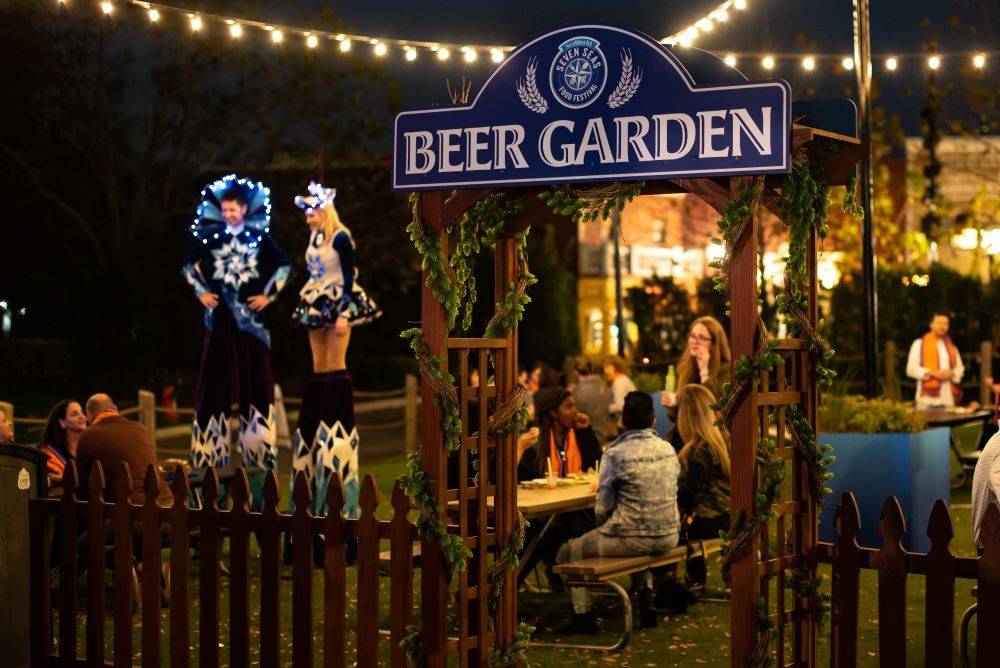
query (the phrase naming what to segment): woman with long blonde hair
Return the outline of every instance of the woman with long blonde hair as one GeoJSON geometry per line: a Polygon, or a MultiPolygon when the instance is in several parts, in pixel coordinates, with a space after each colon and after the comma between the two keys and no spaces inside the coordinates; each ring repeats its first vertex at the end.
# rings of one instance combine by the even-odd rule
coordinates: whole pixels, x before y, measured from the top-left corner
{"type": "MultiPolygon", "coordinates": [[[[717,538],[720,531],[728,530],[730,523],[730,445],[728,435],[714,424],[716,415],[711,405],[716,398],[705,385],[689,383],[678,392],[678,433],[685,443],[679,454],[681,475],[678,487],[678,503],[683,517],[687,518],[687,539],[717,538]]],[[[706,576],[704,559],[692,558],[687,563],[687,579],[692,586],[704,586],[706,576]]]]}
{"type": "MultiPolygon", "coordinates": [[[[293,470],[304,471],[312,482],[312,514],[325,515],[326,490],[332,476],[339,472],[343,478],[345,493],[344,514],[348,517],[359,516],[358,436],[354,421],[353,383],[346,367],[346,355],[352,327],[371,322],[382,313],[356,281],[355,246],[351,233],[341,220],[334,204],[336,190],[314,182],[308,186],[308,195],[295,197],[295,204],[304,211],[311,234],[305,256],[308,277],[293,315],[293,322],[307,330],[312,354],[313,372],[306,385],[298,422],[293,438],[293,470]]],[[[319,553],[316,562],[323,563],[319,553]]]]}

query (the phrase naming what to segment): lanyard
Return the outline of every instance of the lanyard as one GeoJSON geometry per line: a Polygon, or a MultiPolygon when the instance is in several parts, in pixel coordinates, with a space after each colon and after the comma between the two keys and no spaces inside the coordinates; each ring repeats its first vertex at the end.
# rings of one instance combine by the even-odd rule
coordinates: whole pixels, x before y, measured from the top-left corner
{"type": "Polygon", "coordinates": [[[568,430],[565,430],[561,439],[555,439],[557,452],[560,458],[559,469],[559,477],[563,478],[568,475],[566,449],[566,442],[568,438],[568,430]]]}

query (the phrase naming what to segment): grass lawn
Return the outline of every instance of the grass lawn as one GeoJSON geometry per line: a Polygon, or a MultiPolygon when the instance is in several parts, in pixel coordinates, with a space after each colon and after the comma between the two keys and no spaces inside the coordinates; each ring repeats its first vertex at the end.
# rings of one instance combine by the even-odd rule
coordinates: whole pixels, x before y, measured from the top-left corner
{"type": "MultiPolygon", "coordinates": [[[[723,601],[699,601],[684,615],[662,616],[657,629],[634,631],[630,645],[623,651],[612,654],[556,648],[533,648],[529,655],[531,665],[548,666],[611,665],[616,666],[729,666],[729,604],[723,601]]],[[[522,618],[537,627],[535,637],[540,640],[560,641],[554,630],[570,618],[569,596],[523,592],[518,596],[522,618]]],[[[877,665],[878,604],[876,572],[864,571],[861,582],[860,665],[877,665]]],[[[908,580],[907,628],[909,665],[922,666],[923,643],[924,585],[922,576],[910,576],[908,580]]],[[[973,553],[970,533],[969,486],[952,493],[952,516],[955,535],[952,544],[953,554],[968,556],[973,553]]],[[[381,520],[392,516],[388,503],[394,479],[404,466],[401,458],[389,461],[366,465],[364,472],[375,475],[382,501],[378,513],[381,520]]],[[[617,597],[595,597],[604,642],[621,629],[622,619],[617,597]]],[[[291,580],[282,579],[281,592],[282,648],[281,665],[291,664],[291,580]]],[[[223,664],[228,663],[228,580],[222,578],[221,656],[223,664]]],[[[973,601],[969,593],[972,581],[959,580],[956,585],[955,618],[955,638],[961,612],[973,601]]],[[[708,592],[724,594],[717,562],[710,556],[708,592]]],[[[317,570],[314,574],[314,618],[320,621],[322,613],[322,574],[317,570]]],[[[380,626],[388,629],[388,578],[382,578],[380,626]]],[[[198,606],[196,602],[191,609],[191,637],[194,656],[198,645],[198,606]]],[[[829,664],[829,628],[821,636],[819,651],[820,666],[829,664]]],[[[169,666],[166,650],[169,640],[168,610],[161,615],[164,650],[162,665],[169,666]]],[[[252,578],[251,626],[259,621],[259,593],[252,578]]],[[[318,623],[315,630],[316,665],[321,665],[321,629],[318,623]]],[[[133,647],[136,652],[140,646],[140,620],[137,615],[134,619],[133,647]]],[[[388,637],[379,641],[383,665],[388,665],[388,637]]],[[[349,631],[356,626],[355,609],[349,601],[347,624],[349,631]]],[[[199,561],[192,561],[192,593],[196,592],[199,561]]],[[[348,574],[349,600],[353,599],[354,569],[348,574]]],[[[111,657],[112,631],[107,625],[107,658],[111,657]]],[[[829,583],[830,566],[822,566],[820,572],[829,583]]],[[[252,574],[259,570],[259,562],[251,558],[252,574]]],[[[287,491],[287,471],[280,488],[287,491]]],[[[348,640],[348,650],[355,639],[352,633],[348,640]]],[[[348,653],[349,666],[354,660],[353,652],[348,653]]],[[[592,642],[590,638],[576,638],[581,642],[592,642]]],[[[137,652],[134,659],[137,664],[141,657],[137,652]]]]}

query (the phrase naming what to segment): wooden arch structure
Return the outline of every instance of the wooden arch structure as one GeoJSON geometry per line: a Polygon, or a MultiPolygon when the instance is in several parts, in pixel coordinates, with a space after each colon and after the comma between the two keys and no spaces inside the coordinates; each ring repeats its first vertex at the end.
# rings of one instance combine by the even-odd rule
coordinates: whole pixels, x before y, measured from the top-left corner
{"type": "MultiPolygon", "coordinates": [[[[429,286],[425,270],[421,309],[421,329],[430,354],[440,356],[442,370],[454,372],[463,431],[458,456],[458,471],[466,471],[474,456],[480,461],[478,480],[464,479],[447,484],[447,454],[443,446],[442,417],[435,390],[425,373],[421,388],[421,468],[431,483],[431,492],[443,509],[449,503],[458,507],[448,527],[473,552],[467,570],[458,574],[450,597],[447,565],[442,551],[426,541],[422,547],[421,600],[421,648],[426,666],[443,666],[456,654],[460,665],[488,665],[490,652],[511,645],[518,627],[516,578],[506,578],[492,624],[486,600],[492,584],[491,562],[510,541],[517,524],[516,435],[490,437],[484,428],[470,434],[470,415],[478,411],[478,425],[488,425],[491,409],[516,390],[518,332],[516,327],[503,338],[456,338],[449,336],[444,310],[429,286]],[[478,365],[482,382],[474,388],[468,382],[469,357],[478,365]],[[449,624],[450,609],[457,620],[457,637],[449,624]],[[494,514],[487,514],[487,497],[494,497],[494,514]]],[[[733,667],[748,665],[755,651],[765,649],[777,658],[777,665],[815,665],[818,617],[813,600],[796,596],[787,583],[790,570],[815,576],[817,555],[817,502],[809,488],[807,465],[786,434],[786,409],[796,404],[816,431],[817,381],[808,344],[804,340],[787,339],[776,348],[782,360],[771,372],[758,372],[758,381],[741,394],[732,416],[732,517],[752,515],[757,487],[757,443],[763,437],[776,433],[777,453],[790,471],[774,509],[777,518],[755,536],[753,549],[732,564],[731,653],[733,667]],[[759,603],[765,601],[764,611],[776,630],[776,642],[769,648],[758,648],[759,603]],[[776,432],[771,432],[770,415],[774,415],[776,432]]],[[[754,356],[758,343],[758,219],[753,214],[738,239],[733,240],[730,270],[731,298],[730,341],[734,360],[754,356]]],[[[542,210],[538,187],[421,192],[417,210],[430,234],[436,234],[447,258],[449,228],[477,202],[499,191],[525,205],[525,217],[555,216],[542,210]]],[[[792,130],[791,152],[819,165],[830,185],[845,185],[866,148],[854,138],[796,124],[792,130]]],[[[751,176],[648,181],[641,194],[693,194],[721,213],[751,176]]],[[[494,247],[494,301],[499,301],[518,271],[513,233],[507,229],[494,247]]],[[[808,319],[813,328],[817,323],[816,263],[817,239],[814,231],[808,240],[807,267],[809,280],[808,319]]],[[[765,178],[761,205],[775,212],[785,175],[771,175],[765,178]]]]}

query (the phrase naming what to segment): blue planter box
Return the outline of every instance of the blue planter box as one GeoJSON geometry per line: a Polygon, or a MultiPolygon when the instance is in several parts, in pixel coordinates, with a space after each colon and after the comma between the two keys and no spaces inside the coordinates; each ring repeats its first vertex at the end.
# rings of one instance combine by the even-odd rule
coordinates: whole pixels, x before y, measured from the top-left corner
{"type": "Polygon", "coordinates": [[[878,525],[885,497],[897,496],[906,520],[907,531],[902,540],[907,551],[926,552],[930,550],[930,541],[926,535],[928,522],[933,505],[937,499],[950,500],[949,430],[944,427],[908,434],[819,434],[819,442],[831,444],[836,461],[830,466],[834,476],[827,484],[833,491],[824,498],[820,520],[820,541],[835,542],[837,537],[835,526],[836,507],[844,492],[851,491],[857,500],[861,518],[858,542],[865,547],[878,548],[883,544],[878,525]]]}

